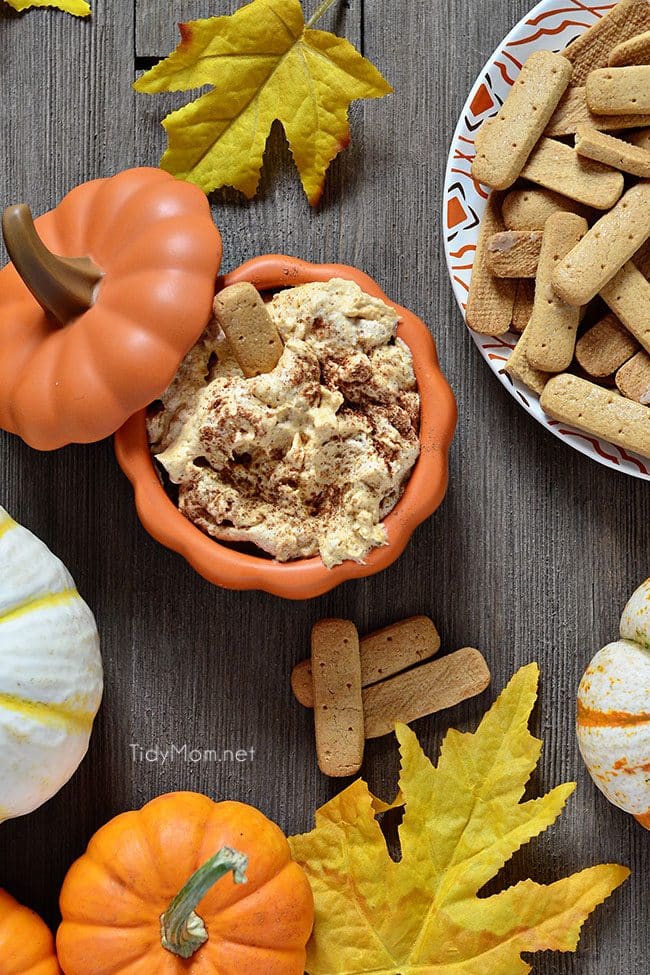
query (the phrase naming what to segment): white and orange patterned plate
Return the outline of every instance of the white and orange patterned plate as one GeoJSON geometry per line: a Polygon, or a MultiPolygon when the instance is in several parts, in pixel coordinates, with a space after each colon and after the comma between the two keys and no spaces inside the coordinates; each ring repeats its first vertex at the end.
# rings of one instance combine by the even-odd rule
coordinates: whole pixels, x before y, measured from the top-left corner
{"type": "MultiPolygon", "coordinates": [[[[465,104],[452,141],[445,180],[443,222],[446,258],[455,296],[464,315],[480,223],[486,204],[487,190],[472,179],[470,171],[476,133],[483,122],[498,111],[526,58],[535,51],[542,49],[561,51],[615,5],[597,0],[542,0],[508,35],[483,68],[465,104]]],[[[474,341],[490,368],[517,401],[543,426],[575,449],[608,467],[650,481],[650,460],[548,418],[541,408],[538,396],[505,374],[504,367],[518,337],[513,332],[496,338],[471,332],[474,341]]]]}

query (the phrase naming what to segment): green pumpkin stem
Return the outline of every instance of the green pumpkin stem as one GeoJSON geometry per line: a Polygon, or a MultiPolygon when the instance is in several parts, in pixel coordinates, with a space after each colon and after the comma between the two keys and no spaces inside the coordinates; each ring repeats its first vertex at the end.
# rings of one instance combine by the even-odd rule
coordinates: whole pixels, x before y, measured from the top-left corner
{"type": "Polygon", "coordinates": [[[228,847],[223,847],[194,873],[174,899],[160,919],[161,927],[161,943],[164,948],[184,959],[190,958],[209,938],[204,922],[195,912],[197,906],[212,886],[228,872],[232,870],[234,882],[240,884],[247,882],[246,871],[248,864],[248,856],[228,847]]]}
{"type": "Polygon", "coordinates": [[[43,243],[38,235],[30,209],[26,204],[17,204],[5,208],[2,218],[2,233],[9,256],[16,270],[31,293],[44,310],[56,319],[60,325],[65,325],[71,320],[89,309],[94,303],[97,285],[103,273],[88,257],[65,258],[52,254],[43,243]]]}

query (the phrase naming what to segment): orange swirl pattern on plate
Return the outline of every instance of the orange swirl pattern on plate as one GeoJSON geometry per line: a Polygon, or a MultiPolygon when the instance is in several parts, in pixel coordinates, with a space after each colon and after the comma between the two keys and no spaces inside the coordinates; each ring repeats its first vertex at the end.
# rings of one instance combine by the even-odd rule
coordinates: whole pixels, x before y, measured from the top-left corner
{"type": "MultiPolygon", "coordinates": [[[[480,72],[463,109],[452,142],[448,160],[443,200],[443,222],[446,259],[455,296],[464,316],[481,218],[486,204],[488,191],[471,177],[475,135],[483,122],[497,113],[525,60],[536,50],[561,51],[616,5],[595,0],[543,0],[514,27],[480,72]]],[[[492,371],[522,407],[550,432],[577,450],[605,466],[650,481],[650,464],[647,459],[588,434],[548,418],[539,404],[539,397],[504,372],[505,365],[519,337],[511,333],[498,337],[469,333],[492,371]]]]}

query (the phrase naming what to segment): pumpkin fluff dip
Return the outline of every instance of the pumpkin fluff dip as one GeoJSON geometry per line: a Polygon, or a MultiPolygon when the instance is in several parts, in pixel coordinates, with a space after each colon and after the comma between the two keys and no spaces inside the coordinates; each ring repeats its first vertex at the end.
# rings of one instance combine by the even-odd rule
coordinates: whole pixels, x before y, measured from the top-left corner
{"type": "Polygon", "coordinates": [[[395,310],[377,297],[369,296],[353,281],[335,278],[280,290],[265,303],[250,283],[232,285],[217,296],[214,316],[198,342],[185,357],[172,383],[148,412],[147,429],[152,452],[178,490],[178,509],[209,536],[230,543],[251,543],[280,562],[319,555],[328,569],[346,560],[363,561],[372,549],[388,543],[384,519],[400,499],[420,451],[419,432],[420,402],[410,349],[396,335],[399,319],[395,310]]]}

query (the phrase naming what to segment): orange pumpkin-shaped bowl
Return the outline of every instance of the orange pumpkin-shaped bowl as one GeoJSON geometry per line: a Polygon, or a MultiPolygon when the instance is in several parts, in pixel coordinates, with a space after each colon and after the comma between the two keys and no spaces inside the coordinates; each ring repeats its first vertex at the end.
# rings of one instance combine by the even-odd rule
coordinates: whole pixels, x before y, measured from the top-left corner
{"type": "Polygon", "coordinates": [[[444,497],[448,479],[448,452],[456,424],[456,403],[452,392],[440,369],[434,342],[424,322],[412,313],[391,301],[370,277],[353,267],[331,264],[320,265],[281,255],[267,255],[252,259],[219,280],[222,287],[244,281],[251,282],[261,293],[336,277],[354,280],[363,290],[392,306],[401,318],[397,333],[411,349],[421,400],[420,442],[421,452],[401,499],[384,521],[388,536],[388,544],[373,550],[362,564],[349,560],[330,569],[317,557],[282,563],[267,557],[247,554],[221,544],[202,532],[181,513],[165,491],[157,474],[148,445],[145,411],[140,411],[129,419],[116,435],[116,450],[119,463],[134,487],[137,511],[146,530],[161,543],[179,553],[206,579],[225,588],[238,589],[260,589],[286,598],[301,599],[315,597],[350,579],[368,576],[386,568],[402,553],[414,529],[435,511],[444,497]]]}
{"type": "Polygon", "coordinates": [[[62,921],[57,936],[57,951],[64,975],[303,975],[314,910],[312,891],[304,871],[291,857],[289,845],[281,830],[255,808],[238,802],[215,802],[203,795],[185,792],[160,796],[137,811],[124,813],[107,824],[92,838],[87,851],[70,869],[62,887],[60,902],[62,921]]]}
{"type": "Polygon", "coordinates": [[[60,975],[54,944],[54,939],[48,927],[33,911],[21,905],[5,891],[0,891],[0,975],[60,975]]]}
{"type": "Polygon", "coordinates": [[[29,209],[22,205],[7,208],[3,217],[3,232],[12,263],[0,270],[0,427],[18,435],[35,449],[52,450],[69,443],[90,443],[111,435],[137,410],[145,406],[166,388],[181,360],[201,334],[209,318],[222,251],[221,239],[204,194],[197,188],[155,168],[136,168],[77,186],[53,210],[33,221],[29,209]]]}

